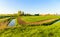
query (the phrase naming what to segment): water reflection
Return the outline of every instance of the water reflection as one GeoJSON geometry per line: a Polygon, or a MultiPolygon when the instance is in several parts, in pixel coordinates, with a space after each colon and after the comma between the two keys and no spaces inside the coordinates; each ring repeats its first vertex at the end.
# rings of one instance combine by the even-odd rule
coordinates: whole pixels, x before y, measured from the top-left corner
{"type": "Polygon", "coordinates": [[[15,20],[14,18],[8,25],[9,26],[15,26],[16,21],[15,20]]]}

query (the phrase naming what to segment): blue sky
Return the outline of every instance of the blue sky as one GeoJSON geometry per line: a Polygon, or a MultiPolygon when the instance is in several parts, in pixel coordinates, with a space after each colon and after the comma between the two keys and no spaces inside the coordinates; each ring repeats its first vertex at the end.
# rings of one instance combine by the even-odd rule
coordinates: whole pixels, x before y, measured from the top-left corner
{"type": "Polygon", "coordinates": [[[18,13],[16,12],[20,10],[25,12],[26,13],[35,14],[36,13],[45,14],[49,13],[53,14],[56,13],[60,14],[60,0],[0,0],[0,14],[15,13],[18,13]]]}

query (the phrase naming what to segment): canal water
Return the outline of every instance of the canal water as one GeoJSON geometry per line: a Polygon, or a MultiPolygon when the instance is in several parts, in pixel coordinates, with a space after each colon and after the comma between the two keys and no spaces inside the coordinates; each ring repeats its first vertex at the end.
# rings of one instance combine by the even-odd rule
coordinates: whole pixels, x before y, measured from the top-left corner
{"type": "Polygon", "coordinates": [[[15,26],[16,22],[16,19],[13,19],[13,21],[12,19],[8,25],[9,26],[15,26]]]}
{"type": "Polygon", "coordinates": [[[52,24],[52,25],[60,22],[60,20],[57,21],[52,24]]]}

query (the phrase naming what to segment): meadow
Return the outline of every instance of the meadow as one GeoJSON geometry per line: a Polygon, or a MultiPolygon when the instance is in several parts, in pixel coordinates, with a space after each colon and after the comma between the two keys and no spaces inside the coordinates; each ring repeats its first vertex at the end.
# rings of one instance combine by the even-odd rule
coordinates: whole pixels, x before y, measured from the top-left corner
{"type": "Polygon", "coordinates": [[[29,26],[21,27],[9,28],[5,29],[0,31],[0,37],[60,37],[60,22],[53,24],[49,26],[29,26]]]}
{"type": "MultiPolygon", "coordinates": [[[[35,26],[23,24],[23,25],[18,24],[17,19],[16,22],[16,26],[12,27],[8,27],[7,25],[7,28],[3,29],[0,30],[0,37],[60,37],[60,22],[58,21],[57,21],[50,25],[45,25],[47,26],[43,25],[38,25],[40,26],[35,25],[35,26]]],[[[60,18],[60,16],[54,16],[50,15],[48,16],[20,16],[20,18],[26,22],[34,22],[46,20],[50,19],[59,18],[60,18]]],[[[16,16],[15,20],[17,18],[16,16]]]]}
{"type": "Polygon", "coordinates": [[[55,16],[57,15],[53,16],[55,15],[48,15],[44,16],[24,16],[20,17],[23,18],[21,19],[27,22],[34,22],[46,20],[50,19],[59,18],[60,18],[60,16],[55,16]]]}

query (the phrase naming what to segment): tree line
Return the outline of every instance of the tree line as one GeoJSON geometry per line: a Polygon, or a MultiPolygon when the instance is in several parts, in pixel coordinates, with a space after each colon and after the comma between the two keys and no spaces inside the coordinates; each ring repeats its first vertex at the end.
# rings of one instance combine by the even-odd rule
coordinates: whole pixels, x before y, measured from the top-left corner
{"type": "Polygon", "coordinates": [[[18,11],[18,15],[21,16],[39,16],[39,14],[33,14],[35,15],[29,14],[24,14],[24,12],[22,11],[18,11]]]}

